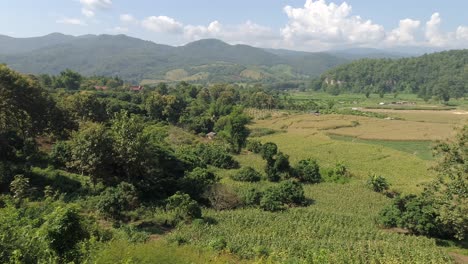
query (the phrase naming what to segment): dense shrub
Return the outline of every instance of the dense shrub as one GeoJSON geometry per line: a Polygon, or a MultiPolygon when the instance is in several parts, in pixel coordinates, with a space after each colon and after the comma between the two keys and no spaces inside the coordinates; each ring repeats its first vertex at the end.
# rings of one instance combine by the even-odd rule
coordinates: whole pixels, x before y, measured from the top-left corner
{"type": "Polygon", "coordinates": [[[322,178],[320,173],[320,169],[318,164],[316,160],[309,159],[305,160],[300,160],[294,171],[294,174],[297,179],[302,182],[313,183],[317,183],[321,182],[322,178]]]}
{"type": "Polygon", "coordinates": [[[385,227],[399,227],[407,229],[415,234],[448,238],[454,235],[453,229],[449,226],[444,224],[438,219],[439,213],[433,205],[434,205],[433,201],[428,200],[423,197],[414,195],[407,195],[409,196],[398,197],[393,200],[392,204],[384,208],[379,214],[378,222],[385,227]]]}
{"type": "Polygon", "coordinates": [[[70,146],[67,142],[63,141],[58,141],[55,145],[54,143],[52,150],[49,155],[49,158],[53,164],[54,165],[59,168],[64,168],[66,167],[66,163],[71,160],[71,150],[70,146]]]}
{"type": "Polygon", "coordinates": [[[252,140],[248,140],[246,147],[248,151],[250,151],[257,154],[261,152],[262,148],[262,143],[258,140],[250,139],[252,140]]]}
{"type": "Polygon", "coordinates": [[[124,219],[124,213],[131,210],[135,209],[139,203],[138,199],[138,195],[136,190],[134,186],[125,182],[121,182],[118,186],[114,187],[109,187],[101,194],[97,203],[97,207],[98,211],[106,217],[111,219],[120,220],[124,219]]]}
{"type": "Polygon", "coordinates": [[[232,179],[236,181],[251,182],[257,182],[261,180],[261,174],[251,167],[243,167],[242,169],[235,174],[231,176],[232,179]]]}
{"type": "Polygon", "coordinates": [[[281,196],[281,201],[286,204],[291,205],[300,205],[304,203],[305,201],[303,186],[299,183],[295,181],[287,180],[289,181],[284,181],[280,183],[277,187],[281,196]]]}
{"type": "Polygon", "coordinates": [[[210,187],[212,185],[218,181],[218,178],[211,172],[206,169],[200,168],[195,168],[192,172],[187,173],[183,179],[183,188],[185,192],[191,196],[194,200],[199,200],[202,196],[210,187]]]}
{"type": "Polygon", "coordinates": [[[244,205],[247,206],[255,206],[259,205],[263,194],[255,188],[251,188],[242,193],[242,200],[244,205]]]}
{"type": "Polygon", "coordinates": [[[305,197],[303,188],[301,184],[295,181],[282,181],[279,185],[268,188],[265,192],[264,192],[260,201],[260,207],[265,210],[270,211],[275,211],[283,209],[285,204],[289,206],[296,205],[303,205],[305,202],[305,197]]]}
{"type": "Polygon", "coordinates": [[[65,260],[69,260],[73,259],[73,255],[70,256],[70,252],[75,249],[77,243],[88,237],[88,233],[82,223],[81,217],[77,209],[73,207],[57,207],[50,215],[46,216],[46,221],[42,227],[42,231],[51,249],[55,251],[60,258],[65,260]]]}
{"type": "Polygon", "coordinates": [[[261,208],[266,211],[273,211],[271,212],[278,211],[284,209],[283,204],[281,200],[282,196],[277,188],[268,188],[262,195],[260,202],[260,208],[261,208]]]}
{"type": "Polygon", "coordinates": [[[238,162],[233,159],[232,155],[229,154],[228,150],[221,145],[215,144],[199,144],[194,148],[192,150],[192,155],[202,164],[207,165],[211,165],[219,168],[228,169],[236,168],[239,166],[238,162]]]}
{"type": "Polygon", "coordinates": [[[390,185],[386,179],[386,178],[376,174],[371,174],[373,175],[370,175],[367,181],[367,186],[371,189],[376,192],[382,193],[388,190],[390,185]]]}
{"type": "Polygon", "coordinates": [[[186,221],[190,221],[197,218],[201,218],[202,214],[201,209],[197,202],[190,198],[189,194],[180,193],[182,192],[177,192],[177,193],[168,198],[166,205],[166,210],[174,213],[176,222],[186,221]]]}

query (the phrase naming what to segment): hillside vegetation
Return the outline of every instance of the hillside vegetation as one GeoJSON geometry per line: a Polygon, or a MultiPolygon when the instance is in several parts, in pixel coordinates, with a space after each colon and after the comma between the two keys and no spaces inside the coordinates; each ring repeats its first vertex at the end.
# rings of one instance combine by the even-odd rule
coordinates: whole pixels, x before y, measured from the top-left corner
{"type": "Polygon", "coordinates": [[[88,35],[77,37],[67,36],[59,34],[52,34],[44,37],[25,39],[17,39],[4,36],[0,37],[0,61],[21,72],[39,74],[57,74],[64,69],[68,68],[88,76],[93,75],[118,76],[126,80],[138,82],[144,79],[151,80],[182,81],[186,76],[176,79],[170,74],[169,80],[165,78],[167,73],[177,69],[185,70],[192,76],[204,73],[203,78],[191,78],[192,81],[207,82],[233,82],[259,80],[255,76],[240,74],[245,70],[253,66],[257,66],[270,73],[263,81],[268,82],[281,80],[302,79],[312,76],[317,76],[328,69],[349,60],[325,53],[303,53],[299,56],[296,52],[277,54],[266,50],[245,45],[230,45],[219,40],[211,39],[196,41],[180,47],[167,46],[122,35],[88,35]],[[286,65],[291,68],[283,72],[277,65],[286,65]],[[277,77],[278,70],[283,74],[277,77]]]}
{"type": "Polygon", "coordinates": [[[365,59],[352,62],[348,64],[339,66],[328,71],[321,76],[320,80],[316,81],[313,85],[315,89],[322,89],[331,93],[336,94],[349,92],[366,94],[375,93],[381,94],[390,93],[410,93],[417,94],[422,98],[429,99],[436,96],[439,100],[447,101],[451,98],[460,98],[465,96],[468,91],[468,50],[453,50],[411,58],[393,59],[365,59]]]}

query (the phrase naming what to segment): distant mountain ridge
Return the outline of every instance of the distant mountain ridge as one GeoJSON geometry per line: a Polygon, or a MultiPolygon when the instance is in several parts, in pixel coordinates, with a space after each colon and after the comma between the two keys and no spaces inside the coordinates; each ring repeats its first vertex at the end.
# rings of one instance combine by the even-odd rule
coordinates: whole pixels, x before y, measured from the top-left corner
{"type": "Polygon", "coordinates": [[[302,79],[317,76],[331,68],[354,59],[332,53],[320,52],[315,53],[284,50],[263,49],[245,45],[230,45],[220,40],[214,39],[206,39],[193,42],[177,47],[159,44],[123,35],[87,35],[75,37],[58,33],[54,33],[42,37],[26,38],[14,38],[0,35],[0,63],[4,63],[21,72],[37,74],[45,73],[50,74],[56,74],[67,68],[74,70],[86,75],[120,76],[125,79],[135,81],[145,80],[147,83],[165,81],[179,81],[183,80],[204,82],[261,80],[268,81],[285,81],[302,79]]]}

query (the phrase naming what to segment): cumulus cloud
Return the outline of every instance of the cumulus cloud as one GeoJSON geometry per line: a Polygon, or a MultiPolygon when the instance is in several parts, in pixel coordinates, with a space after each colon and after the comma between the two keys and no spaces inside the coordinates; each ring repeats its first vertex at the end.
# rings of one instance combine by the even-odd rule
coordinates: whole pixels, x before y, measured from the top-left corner
{"type": "Polygon", "coordinates": [[[456,31],[456,38],[461,41],[468,41],[468,26],[459,26],[456,31]]]}
{"type": "Polygon", "coordinates": [[[73,18],[63,18],[58,20],[57,19],[56,23],[63,24],[75,25],[82,26],[86,26],[87,24],[83,21],[79,19],[73,18]]]}
{"type": "Polygon", "coordinates": [[[107,9],[111,7],[112,5],[112,0],[80,0],[81,5],[83,6],[81,11],[83,12],[81,13],[87,17],[92,17],[95,15],[95,11],[99,9],[107,9]]]}
{"type": "Polygon", "coordinates": [[[257,46],[281,48],[290,48],[314,51],[350,47],[377,47],[416,46],[458,48],[467,47],[468,35],[468,26],[459,26],[454,32],[445,32],[441,30],[442,19],[439,13],[434,13],[426,23],[409,18],[401,19],[397,28],[386,30],[383,26],[352,12],[352,7],[345,2],[338,4],[334,3],[330,0],[306,0],[304,5],[300,7],[285,6],[283,10],[288,20],[282,28],[276,29],[261,25],[249,20],[241,24],[227,25],[217,20],[205,25],[184,24],[176,19],[165,16],[149,16],[140,23],[131,14],[124,14],[119,17],[124,26],[133,23],[138,23],[148,30],[159,33],[177,35],[188,41],[198,40],[205,38],[217,38],[233,44],[248,44],[257,46]]]}
{"type": "Polygon", "coordinates": [[[213,21],[207,26],[195,25],[188,25],[184,27],[184,35],[187,40],[197,40],[205,38],[217,38],[234,43],[241,43],[255,45],[264,45],[266,42],[279,39],[279,36],[270,28],[255,23],[251,21],[247,21],[244,23],[236,25],[224,25],[217,21],[213,21]]]}
{"type": "Polygon", "coordinates": [[[120,21],[124,23],[135,23],[137,20],[130,14],[123,14],[121,15],[120,16],[120,21]]]}
{"type": "Polygon", "coordinates": [[[409,19],[404,19],[399,21],[399,27],[391,31],[388,35],[387,40],[390,44],[395,45],[406,45],[410,44],[411,45],[416,43],[416,35],[420,27],[421,23],[420,21],[409,19]]]}
{"type": "Polygon", "coordinates": [[[286,26],[281,29],[281,33],[285,40],[289,42],[316,42],[350,44],[364,44],[375,43],[385,38],[385,31],[382,25],[375,24],[370,20],[366,20],[358,16],[351,16],[352,7],[345,2],[340,5],[333,3],[327,4],[326,0],[307,0],[302,8],[295,8],[287,5],[284,10],[288,18],[288,22],[286,26]]]}
{"type": "Polygon", "coordinates": [[[426,30],[425,35],[427,40],[430,45],[435,46],[444,46],[447,42],[447,35],[443,33],[440,29],[441,22],[441,18],[439,13],[434,13],[426,24],[426,30]]]}
{"type": "Polygon", "coordinates": [[[167,33],[174,34],[181,33],[183,30],[183,24],[174,19],[170,17],[164,16],[150,16],[143,20],[142,23],[143,27],[151,31],[161,33],[167,33]]]}

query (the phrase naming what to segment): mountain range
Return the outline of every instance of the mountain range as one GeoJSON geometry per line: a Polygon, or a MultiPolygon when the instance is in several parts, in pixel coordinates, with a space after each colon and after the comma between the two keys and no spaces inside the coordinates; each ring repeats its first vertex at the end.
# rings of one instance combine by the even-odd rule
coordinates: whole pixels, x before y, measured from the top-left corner
{"type": "Polygon", "coordinates": [[[16,38],[0,35],[0,63],[5,63],[14,69],[25,73],[40,74],[57,74],[68,68],[85,75],[119,76],[124,79],[135,82],[142,82],[147,84],[168,81],[221,82],[270,81],[282,81],[299,80],[317,76],[329,69],[356,59],[368,57],[375,58],[398,58],[406,55],[370,49],[348,50],[325,52],[307,52],[273,49],[265,49],[244,45],[230,45],[220,40],[214,39],[205,39],[189,43],[183,46],[172,46],[159,44],[123,35],[93,35],[73,36],[56,33],[40,37],[28,38],[16,38]]]}

